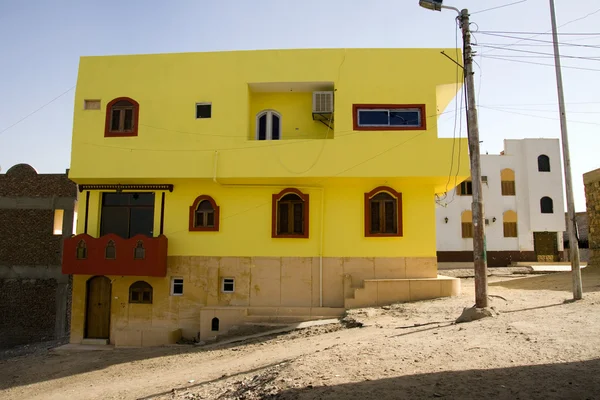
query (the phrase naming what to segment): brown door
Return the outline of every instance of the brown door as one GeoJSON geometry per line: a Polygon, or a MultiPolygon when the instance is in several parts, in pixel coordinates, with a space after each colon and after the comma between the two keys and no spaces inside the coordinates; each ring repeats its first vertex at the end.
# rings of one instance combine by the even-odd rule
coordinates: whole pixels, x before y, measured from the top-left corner
{"type": "Polygon", "coordinates": [[[534,247],[538,262],[553,262],[558,261],[558,253],[557,232],[534,232],[534,247]]]}
{"type": "Polygon", "coordinates": [[[89,280],[87,286],[87,302],[86,325],[86,337],[90,338],[109,339],[110,309],[111,287],[111,280],[104,276],[96,276],[89,280]]]}

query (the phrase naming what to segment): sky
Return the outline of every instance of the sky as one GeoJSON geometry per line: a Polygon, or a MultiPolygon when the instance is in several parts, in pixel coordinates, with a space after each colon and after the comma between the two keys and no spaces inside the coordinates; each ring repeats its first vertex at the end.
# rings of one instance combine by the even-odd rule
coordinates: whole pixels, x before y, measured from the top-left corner
{"type": "MultiPolygon", "coordinates": [[[[295,48],[352,48],[457,47],[456,27],[454,11],[433,12],[419,7],[418,0],[197,0],[105,0],[101,1],[63,0],[0,0],[0,169],[4,172],[14,164],[29,163],[41,173],[63,172],[69,167],[74,95],[79,56],[152,53],[295,48]]],[[[494,32],[521,32],[544,33],[551,29],[548,0],[445,0],[444,4],[469,9],[476,43],[476,85],[482,153],[496,154],[503,151],[503,139],[560,138],[556,83],[549,33],[539,36],[494,32]],[[533,39],[520,41],[506,36],[533,39]]],[[[556,0],[557,21],[560,28],[562,65],[576,211],[586,211],[582,174],[600,167],[600,5],[597,0],[556,0]],[[599,33],[595,35],[575,35],[571,33],[599,33]]],[[[454,136],[454,112],[440,116],[439,137],[454,136]]],[[[464,119],[462,137],[466,136],[464,119]]]]}

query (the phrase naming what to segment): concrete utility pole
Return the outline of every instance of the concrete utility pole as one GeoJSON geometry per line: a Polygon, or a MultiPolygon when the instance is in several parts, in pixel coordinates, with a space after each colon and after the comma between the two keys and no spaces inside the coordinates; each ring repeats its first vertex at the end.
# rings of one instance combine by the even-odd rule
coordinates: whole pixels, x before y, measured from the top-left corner
{"type": "Polygon", "coordinates": [[[483,309],[488,307],[487,258],[485,236],[485,223],[482,188],[480,154],[478,121],[474,83],[473,60],[473,53],[471,45],[470,19],[467,8],[460,11],[457,8],[443,5],[443,0],[419,0],[419,5],[424,8],[436,11],[447,9],[453,10],[457,12],[462,31],[463,41],[464,74],[467,93],[467,118],[472,188],[472,212],[473,234],[473,248],[476,301],[476,308],[483,309]]]}
{"type": "Polygon", "coordinates": [[[574,300],[578,300],[582,299],[582,284],[580,266],[580,257],[578,245],[577,234],[571,167],[568,140],[567,123],[565,107],[559,49],[554,0],[550,0],[550,6],[555,63],[560,119],[563,158],[568,218],[567,230],[569,238],[570,249],[569,254],[570,254],[572,273],[573,295],[574,300]]]}
{"type": "Polygon", "coordinates": [[[466,83],[467,97],[467,118],[472,188],[472,210],[473,234],[473,249],[475,281],[476,308],[488,308],[487,259],[485,237],[485,219],[484,215],[481,171],[478,121],[474,83],[473,60],[469,14],[467,9],[463,9],[460,13],[459,19],[463,37],[464,74],[466,83]]]}

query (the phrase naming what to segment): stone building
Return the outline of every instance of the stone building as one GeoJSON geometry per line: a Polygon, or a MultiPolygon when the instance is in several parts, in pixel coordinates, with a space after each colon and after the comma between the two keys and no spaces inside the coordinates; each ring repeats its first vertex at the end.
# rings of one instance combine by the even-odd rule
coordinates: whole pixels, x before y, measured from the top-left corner
{"type": "Polygon", "coordinates": [[[69,275],[63,275],[61,269],[61,252],[63,239],[72,235],[77,194],[76,184],[68,179],[66,174],[39,174],[29,164],[18,164],[9,169],[5,174],[0,174],[0,348],[46,340],[59,339],[68,336],[71,285],[69,275]]]}
{"type": "Polygon", "coordinates": [[[588,238],[590,253],[589,265],[600,265],[600,168],[587,173],[583,175],[585,185],[586,205],[589,227],[588,238]]]}

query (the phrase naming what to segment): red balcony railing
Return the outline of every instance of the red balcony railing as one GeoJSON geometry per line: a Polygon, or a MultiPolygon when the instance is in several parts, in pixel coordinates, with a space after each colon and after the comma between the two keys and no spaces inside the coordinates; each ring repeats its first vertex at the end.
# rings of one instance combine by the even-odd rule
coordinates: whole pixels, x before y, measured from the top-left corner
{"type": "Polygon", "coordinates": [[[108,234],[99,238],[95,238],[87,234],[81,234],[65,239],[63,249],[62,272],[66,274],[139,276],[148,276],[165,277],[167,270],[167,253],[168,241],[166,236],[150,237],[143,235],[137,235],[129,239],[124,239],[114,234],[108,234]]]}

